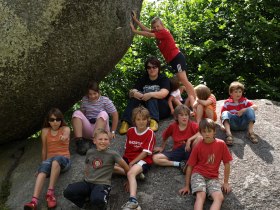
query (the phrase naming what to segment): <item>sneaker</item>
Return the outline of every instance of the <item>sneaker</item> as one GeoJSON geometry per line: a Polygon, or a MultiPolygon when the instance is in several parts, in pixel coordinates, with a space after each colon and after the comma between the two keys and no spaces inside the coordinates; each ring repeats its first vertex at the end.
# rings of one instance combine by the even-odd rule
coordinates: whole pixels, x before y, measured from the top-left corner
{"type": "Polygon", "coordinates": [[[54,208],[57,204],[56,199],[54,195],[48,195],[47,193],[46,198],[48,208],[54,208]]]}
{"type": "Polygon", "coordinates": [[[186,161],[181,161],[179,164],[180,169],[183,174],[187,173],[186,172],[187,166],[186,161]]]}
{"type": "Polygon", "coordinates": [[[152,119],[151,118],[150,124],[150,128],[155,132],[158,130],[158,124],[156,120],[152,119]]]}
{"type": "Polygon", "coordinates": [[[145,175],[142,173],[141,173],[137,175],[136,178],[137,179],[141,180],[145,180],[145,175]]]}
{"type": "Polygon", "coordinates": [[[90,147],[90,141],[88,140],[83,139],[85,138],[80,137],[78,138],[73,139],[75,140],[76,148],[76,152],[81,155],[85,155],[87,151],[90,147]]]}
{"type": "Polygon", "coordinates": [[[128,202],[124,204],[121,208],[123,210],[141,210],[141,208],[138,203],[139,202],[134,202],[128,201],[128,202]]]}
{"type": "Polygon", "coordinates": [[[129,128],[129,125],[126,121],[122,121],[121,126],[119,130],[119,134],[122,135],[126,134],[129,128]]]}
{"type": "Polygon", "coordinates": [[[24,210],[37,210],[37,204],[33,201],[30,202],[25,204],[24,206],[24,210]]]}

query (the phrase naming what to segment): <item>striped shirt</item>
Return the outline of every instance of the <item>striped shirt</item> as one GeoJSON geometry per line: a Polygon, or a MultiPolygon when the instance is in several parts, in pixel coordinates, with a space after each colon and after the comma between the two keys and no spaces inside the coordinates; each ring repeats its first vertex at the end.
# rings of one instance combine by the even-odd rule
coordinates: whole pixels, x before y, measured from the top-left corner
{"type": "Polygon", "coordinates": [[[247,108],[252,106],[253,104],[253,102],[252,102],[246,98],[245,97],[241,97],[237,103],[235,103],[231,97],[226,100],[225,101],[223,107],[221,109],[221,115],[224,111],[228,111],[232,114],[237,114],[237,112],[244,108],[247,108]]]}
{"type": "Polygon", "coordinates": [[[102,111],[106,111],[109,114],[113,113],[117,111],[116,108],[113,103],[109,98],[101,95],[97,101],[90,101],[88,97],[86,96],[85,95],[82,99],[81,108],[87,119],[97,118],[98,114],[102,111]]]}
{"type": "Polygon", "coordinates": [[[51,135],[51,129],[49,129],[49,130],[46,137],[47,145],[47,159],[48,159],[55,156],[63,156],[69,158],[70,158],[69,145],[69,141],[64,141],[60,140],[60,136],[63,135],[63,129],[61,126],[55,136],[51,135]]]}

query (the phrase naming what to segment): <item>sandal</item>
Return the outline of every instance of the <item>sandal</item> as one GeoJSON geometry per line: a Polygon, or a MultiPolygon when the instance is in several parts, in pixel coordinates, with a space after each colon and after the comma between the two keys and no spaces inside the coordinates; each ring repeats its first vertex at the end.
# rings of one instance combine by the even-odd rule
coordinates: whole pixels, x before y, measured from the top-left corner
{"type": "Polygon", "coordinates": [[[254,144],[258,143],[258,139],[255,133],[253,131],[252,133],[248,133],[248,137],[253,144],[254,144]]]}
{"type": "Polygon", "coordinates": [[[226,139],[225,143],[229,146],[232,146],[233,144],[233,139],[232,135],[228,135],[226,138],[226,139]]]}

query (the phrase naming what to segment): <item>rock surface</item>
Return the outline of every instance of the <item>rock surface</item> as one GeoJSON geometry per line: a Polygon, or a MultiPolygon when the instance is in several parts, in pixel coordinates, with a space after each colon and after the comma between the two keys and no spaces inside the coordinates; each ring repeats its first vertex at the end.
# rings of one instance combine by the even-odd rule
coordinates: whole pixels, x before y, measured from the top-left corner
{"type": "Polygon", "coordinates": [[[26,138],[40,129],[44,114],[52,107],[60,107],[62,111],[66,111],[83,96],[85,84],[91,79],[101,80],[110,72],[125,53],[132,41],[132,34],[129,26],[131,10],[141,11],[142,0],[112,0],[108,1],[100,0],[83,0],[79,1],[73,0],[50,0],[40,1],[28,0],[22,1],[10,0],[8,1],[0,1],[0,90],[0,119],[0,144],[10,141],[26,138]]]}
{"type": "MultiPolygon", "coordinates": [[[[230,180],[233,190],[230,194],[226,196],[221,210],[273,210],[279,209],[280,203],[280,187],[279,183],[280,177],[280,143],[279,139],[280,125],[280,103],[262,99],[253,101],[259,106],[259,110],[256,112],[257,118],[255,125],[255,131],[259,138],[259,143],[255,145],[250,142],[246,137],[246,132],[233,132],[235,143],[230,149],[234,159],[232,163],[230,180]]],[[[143,210],[170,210],[193,209],[194,201],[194,197],[190,195],[186,196],[180,196],[177,191],[184,186],[184,177],[177,168],[153,166],[146,176],[146,180],[138,182],[138,195],[139,202],[143,210]]],[[[19,164],[15,169],[10,177],[11,184],[12,183],[10,196],[6,204],[13,210],[18,210],[23,208],[23,204],[31,199],[35,181],[34,173],[40,161],[41,151],[41,142],[28,140],[25,145],[19,145],[20,152],[14,147],[15,154],[17,154],[24,150],[23,154],[20,159],[19,164]]],[[[56,190],[56,194],[58,198],[58,206],[56,209],[71,210],[79,209],[63,198],[62,193],[64,188],[70,183],[81,180],[83,176],[84,157],[80,156],[75,153],[72,144],[71,149],[72,168],[66,173],[61,175],[56,190]]],[[[117,210],[127,201],[129,195],[124,192],[123,184],[126,178],[122,177],[113,177],[113,188],[108,209],[117,210]]],[[[1,164],[3,162],[11,161],[11,149],[1,147],[0,169],[6,176],[8,169],[8,165],[1,164]]],[[[112,147],[122,153],[125,140],[125,136],[118,136],[112,143],[112,147]]],[[[160,136],[162,132],[168,125],[172,119],[170,118],[160,123],[160,130],[156,133],[157,137],[157,146],[162,142],[160,136]]],[[[41,204],[40,209],[46,209],[46,204],[44,197],[47,186],[47,182],[40,198],[41,204]]],[[[217,138],[225,139],[225,135],[217,124],[217,138]]],[[[206,201],[204,209],[209,209],[212,201],[206,201]]],[[[223,101],[218,101],[217,111],[219,110],[223,101]]],[[[221,168],[221,181],[223,177],[223,166],[221,168]]],[[[12,155],[15,157],[19,155],[12,155]]]]}

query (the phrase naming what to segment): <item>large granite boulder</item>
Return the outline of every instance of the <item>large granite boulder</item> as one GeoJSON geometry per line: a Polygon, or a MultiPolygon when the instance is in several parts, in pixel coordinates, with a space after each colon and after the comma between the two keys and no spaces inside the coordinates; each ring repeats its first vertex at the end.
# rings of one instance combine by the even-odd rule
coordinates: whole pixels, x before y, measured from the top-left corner
{"type": "Polygon", "coordinates": [[[108,1],[100,0],[50,0],[40,1],[28,0],[22,1],[11,0],[7,1],[0,1],[0,92],[0,119],[0,144],[10,141],[25,138],[32,134],[41,127],[42,120],[46,112],[52,107],[58,107],[64,112],[84,95],[84,87],[89,79],[95,79],[99,81],[112,70],[116,63],[122,58],[132,41],[132,34],[129,26],[131,10],[141,11],[142,0],[112,0],[108,1]]]}
{"type": "MultiPolygon", "coordinates": [[[[280,126],[279,122],[280,114],[280,103],[267,100],[255,100],[254,102],[260,107],[256,113],[257,119],[255,126],[255,131],[259,139],[259,144],[253,144],[246,138],[246,132],[233,132],[235,143],[230,149],[233,157],[231,168],[230,180],[233,190],[230,194],[226,196],[221,210],[252,210],[256,209],[261,210],[274,210],[279,209],[280,203],[279,195],[280,189],[279,181],[280,179],[280,143],[279,138],[280,126]]],[[[23,204],[31,199],[35,182],[34,172],[40,162],[41,150],[41,142],[29,140],[27,141],[21,141],[21,145],[1,147],[0,154],[0,181],[4,179],[1,174],[6,177],[6,182],[11,181],[11,187],[10,195],[6,204],[11,210],[19,210],[23,208],[23,204]],[[13,169],[9,170],[13,165],[17,166],[13,169]]],[[[170,210],[193,209],[194,201],[194,197],[190,195],[186,196],[179,196],[178,191],[185,183],[185,178],[177,168],[152,166],[151,170],[148,172],[144,181],[139,181],[137,195],[140,204],[143,210],[170,210]]],[[[84,167],[84,156],[80,156],[75,153],[72,142],[71,150],[72,168],[67,172],[60,176],[56,189],[56,193],[58,200],[58,205],[57,209],[70,210],[68,209],[79,210],[62,196],[63,191],[69,183],[82,180],[84,167]]],[[[129,194],[125,193],[123,185],[125,181],[125,177],[113,177],[112,190],[108,209],[115,210],[119,210],[123,204],[127,201],[129,194]]],[[[122,154],[125,141],[125,136],[117,135],[116,139],[112,141],[112,148],[117,150],[122,154]]],[[[160,129],[156,133],[157,141],[157,145],[161,144],[161,136],[162,132],[172,120],[172,117],[160,123],[160,129]]],[[[40,198],[40,209],[46,209],[46,203],[44,197],[47,187],[47,180],[40,198]]],[[[220,129],[219,125],[217,125],[217,137],[225,140],[225,134],[220,129]]],[[[205,209],[209,209],[211,202],[207,200],[205,204],[205,209]]],[[[221,174],[220,179],[223,180],[223,166],[220,171],[221,174]]],[[[223,101],[218,101],[218,111],[223,101]]],[[[171,148],[170,142],[168,147],[171,148]]]]}

